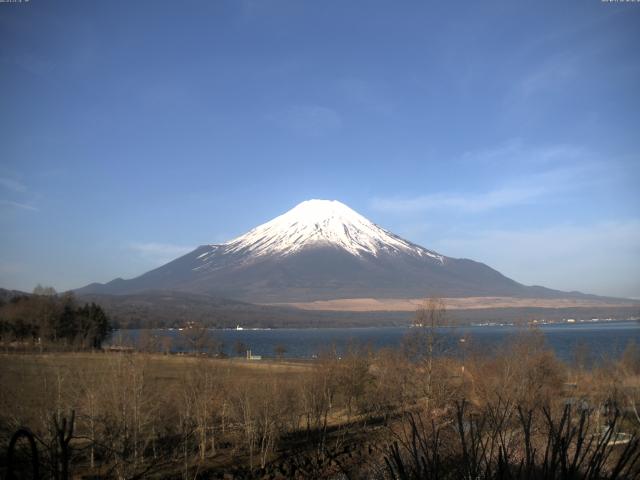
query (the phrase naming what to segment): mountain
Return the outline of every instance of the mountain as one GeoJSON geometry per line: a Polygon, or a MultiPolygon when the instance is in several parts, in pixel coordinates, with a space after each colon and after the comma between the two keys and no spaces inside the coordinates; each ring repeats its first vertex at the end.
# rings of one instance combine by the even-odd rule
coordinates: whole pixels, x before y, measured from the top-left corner
{"type": "Polygon", "coordinates": [[[588,297],[576,292],[569,293],[522,285],[484,264],[471,260],[448,257],[410,242],[380,227],[338,201],[308,200],[272,220],[253,229],[243,235],[223,244],[204,245],[181,257],[135,278],[127,280],[119,278],[105,284],[93,283],[76,291],[81,295],[94,294],[124,295],[154,290],[175,291],[218,296],[256,303],[280,303],[352,298],[412,298],[436,295],[443,297],[472,297],[484,296],[548,298],[588,297]]]}
{"type": "Polygon", "coordinates": [[[12,290],[0,288],[0,305],[1,305],[10,301],[16,297],[21,297],[30,295],[29,293],[17,290],[12,290]]]}

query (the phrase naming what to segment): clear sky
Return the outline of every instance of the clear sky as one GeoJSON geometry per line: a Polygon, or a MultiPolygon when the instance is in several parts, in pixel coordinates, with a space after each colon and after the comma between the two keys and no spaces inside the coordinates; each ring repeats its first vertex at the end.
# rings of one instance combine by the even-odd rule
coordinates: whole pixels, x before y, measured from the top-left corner
{"type": "Polygon", "coordinates": [[[117,277],[131,278],[203,244],[226,241],[310,198],[338,199],[385,228],[442,254],[479,260],[524,283],[608,295],[640,297],[640,3],[609,3],[598,0],[469,2],[287,1],[34,1],[0,4],[0,287],[30,290],[39,282],[62,290],[117,277]]]}

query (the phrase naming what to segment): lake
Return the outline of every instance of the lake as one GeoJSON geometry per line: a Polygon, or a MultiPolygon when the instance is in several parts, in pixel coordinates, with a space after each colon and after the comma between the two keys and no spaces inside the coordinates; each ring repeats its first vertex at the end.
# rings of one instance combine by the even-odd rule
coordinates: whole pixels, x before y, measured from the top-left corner
{"type": "MultiPolygon", "coordinates": [[[[276,347],[283,346],[286,351],[284,356],[290,358],[312,358],[324,350],[335,348],[339,355],[343,353],[351,346],[355,345],[377,349],[388,347],[400,347],[404,338],[414,329],[407,327],[373,327],[367,328],[278,329],[266,330],[210,330],[212,336],[223,342],[225,353],[234,355],[234,346],[240,341],[250,349],[253,355],[274,356],[276,347]]],[[[597,361],[606,358],[617,358],[630,341],[640,345],[640,321],[602,321],[596,322],[549,324],[536,327],[544,336],[545,341],[561,360],[572,361],[575,346],[585,346],[592,360],[597,361]]],[[[492,325],[488,326],[471,326],[438,329],[438,334],[447,351],[456,351],[454,347],[462,345],[469,349],[490,353],[527,329],[521,327],[492,325]],[[462,337],[468,338],[464,344],[459,342],[462,337]]],[[[183,351],[180,340],[182,332],[178,330],[152,330],[153,335],[160,337],[172,337],[172,351],[183,351]]],[[[123,340],[134,343],[142,330],[114,331],[113,344],[123,340]]]]}

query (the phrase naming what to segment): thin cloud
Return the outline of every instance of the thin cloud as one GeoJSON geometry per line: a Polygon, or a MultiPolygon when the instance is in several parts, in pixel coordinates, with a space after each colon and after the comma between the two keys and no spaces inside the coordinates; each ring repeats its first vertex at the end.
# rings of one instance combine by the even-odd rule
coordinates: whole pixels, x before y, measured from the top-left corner
{"type": "Polygon", "coordinates": [[[40,210],[36,207],[32,205],[13,201],[7,200],[0,200],[0,207],[4,207],[9,208],[25,210],[30,211],[38,211],[40,210]]]}
{"type": "Polygon", "coordinates": [[[373,208],[379,211],[393,213],[414,213],[437,210],[458,211],[466,213],[476,213],[545,201],[558,195],[594,187],[606,181],[613,174],[615,162],[604,163],[593,153],[571,145],[558,145],[536,148],[528,148],[521,140],[516,138],[488,149],[466,152],[457,159],[461,166],[468,168],[500,169],[506,179],[503,183],[488,190],[471,189],[467,192],[457,191],[445,191],[407,196],[375,197],[371,202],[373,208]]]}
{"type": "Polygon", "coordinates": [[[462,234],[446,237],[430,243],[429,247],[449,256],[471,258],[485,263],[514,279],[525,284],[535,284],[563,290],[575,290],[604,295],[634,297],[640,297],[640,278],[637,273],[640,269],[640,219],[599,222],[585,225],[556,225],[535,229],[511,230],[470,230],[462,234]]]}
{"type": "Polygon", "coordinates": [[[0,177],[0,187],[16,192],[22,193],[27,191],[27,187],[23,184],[13,179],[4,177],[0,177]]]}
{"type": "Polygon", "coordinates": [[[26,185],[13,178],[5,176],[6,177],[0,177],[0,191],[3,191],[3,195],[5,198],[0,200],[0,209],[5,210],[11,210],[40,211],[35,205],[40,195],[30,192],[26,185]],[[11,199],[7,199],[5,197],[16,198],[17,200],[11,199]]]}
{"type": "Polygon", "coordinates": [[[507,187],[480,194],[460,194],[440,193],[420,196],[408,199],[386,198],[377,198],[372,201],[374,209],[385,212],[406,213],[433,210],[445,210],[451,209],[471,213],[482,212],[499,208],[529,203],[545,194],[547,190],[542,187],[535,187],[511,188],[507,187]]]}
{"type": "Polygon", "coordinates": [[[147,243],[133,243],[129,246],[131,250],[135,251],[146,260],[155,263],[161,264],[166,263],[193,250],[195,248],[191,246],[152,242],[147,243]]]}
{"type": "Polygon", "coordinates": [[[521,138],[513,138],[490,148],[465,152],[459,159],[464,163],[491,165],[503,165],[507,162],[522,165],[536,166],[546,165],[584,163],[591,160],[594,156],[591,152],[587,151],[583,148],[572,145],[561,144],[534,148],[528,147],[521,138]]]}
{"type": "Polygon", "coordinates": [[[524,77],[517,86],[517,93],[523,97],[528,98],[538,93],[553,89],[557,89],[558,86],[568,82],[577,75],[578,70],[576,66],[577,58],[566,55],[563,55],[541,66],[524,77]]]}
{"type": "Polygon", "coordinates": [[[541,62],[535,64],[518,79],[513,82],[513,86],[507,93],[505,99],[506,104],[520,106],[528,105],[542,96],[562,92],[573,82],[580,77],[581,72],[585,71],[585,65],[592,61],[596,56],[601,54],[604,47],[603,43],[610,40],[604,39],[593,40],[586,48],[568,49],[546,58],[541,62]]]}

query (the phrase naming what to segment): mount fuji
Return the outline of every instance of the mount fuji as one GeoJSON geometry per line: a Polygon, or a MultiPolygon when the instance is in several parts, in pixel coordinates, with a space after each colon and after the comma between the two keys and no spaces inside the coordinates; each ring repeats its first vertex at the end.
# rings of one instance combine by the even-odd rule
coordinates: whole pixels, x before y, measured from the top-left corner
{"type": "Polygon", "coordinates": [[[416,298],[434,295],[445,297],[488,297],[565,298],[585,295],[522,285],[484,264],[471,260],[448,257],[410,242],[373,223],[347,206],[337,201],[321,200],[308,200],[268,222],[258,226],[241,236],[222,244],[203,245],[183,256],[133,279],[117,279],[105,284],[94,283],[78,290],[79,294],[99,294],[120,295],[162,290],[211,295],[256,303],[310,302],[337,299],[372,298],[416,298]]]}

